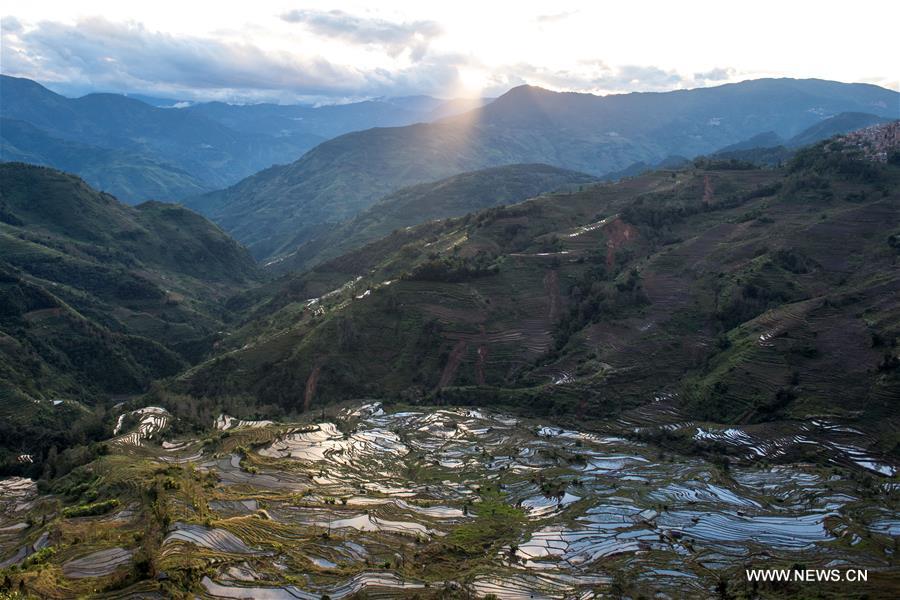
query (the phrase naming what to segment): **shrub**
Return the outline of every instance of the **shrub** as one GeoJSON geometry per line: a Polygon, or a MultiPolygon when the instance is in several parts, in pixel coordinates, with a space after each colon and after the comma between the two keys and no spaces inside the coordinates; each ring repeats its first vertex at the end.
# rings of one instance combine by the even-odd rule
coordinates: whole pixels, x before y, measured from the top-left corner
{"type": "Polygon", "coordinates": [[[425,262],[418,265],[410,272],[404,275],[403,279],[413,281],[459,282],[479,277],[496,274],[498,270],[493,257],[483,252],[479,252],[475,257],[463,258],[457,256],[432,258],[425,262]]]}
{"type": "Polygon", "coordinates": [[[64,508],[62,515],[66,518],[72,518],[98,515],[103,514],[119,506],[120,503],[118,499],[113,498],[104,501],[64,508]]]}

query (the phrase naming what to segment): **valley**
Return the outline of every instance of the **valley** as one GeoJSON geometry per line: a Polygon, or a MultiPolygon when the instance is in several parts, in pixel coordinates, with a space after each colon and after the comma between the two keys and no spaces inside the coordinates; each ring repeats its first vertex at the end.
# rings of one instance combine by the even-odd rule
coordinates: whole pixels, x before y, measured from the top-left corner
{"type": "Polygon", "coordinates": [[[43,459],[70,446],[82,446],[104,434],[102,423],[112,397],[127,397],[145,392],[153,381],[176,374],[208,353],[234,317],[224,305],[229,294],[258,285],[265,278],[245,250],[204,218],[178,206],[149,201],[134,208],[93,189],[76,177],[52,169],[19,163],[0,164],[0,417],[0,463],[3,469],[38,468],[43,459]]]}
{"type": "MultiPolygon", "coordinates": [[[[598,95],[518,85],[495,97],[331,96],[332,104],[188,102],[142,94],[94,93],[69,99],[23,77],[0,79],[0,598],[31,598],[486,598],[719,598],[724,600],[894,598],[900,588],[900,268],[900,93],[881,86],[812,79],[758,79],[690,89],[598,95]],[[866,573],[867,581],[753,581],[751,569],[866,573]]],[[[349,15],[334,10],[317,22],[344,22],[349,15]]],[[[308,16],[294,10],[280,21],[307,23],[308,16]]]]}

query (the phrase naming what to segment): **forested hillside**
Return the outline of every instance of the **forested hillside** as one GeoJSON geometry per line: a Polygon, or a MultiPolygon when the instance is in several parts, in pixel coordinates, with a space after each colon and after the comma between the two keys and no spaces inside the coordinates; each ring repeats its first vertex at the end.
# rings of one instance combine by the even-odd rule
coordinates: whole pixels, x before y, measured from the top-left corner
{"type": "Polygon", "coordinates": [[[402,230],[267,289],[232,302],[251,318],[226,342],[231,351],[183,374],[174,390],[199,397],[243,396],[250,403],[278,404],[287,412],[353,396],[382,396],[506,405],[554,415],[611,415],[669,393],[696,418],[741,423],[829,416],[852,421],[880,434],[884,450],[896,451],[898,375],[896,358],[900,189],[896,152],[887,163],[871,162],[864,151],[839,139],[802,151],[785,170],[706,160],[681,171],[662,171],[613,184],[603,184],[402,230]]]}
{"type": "Polygon", "coordinates": [[[92,410],[104,411],[110,396],[144,393],[152,381],[177,374],[209,352],[232,316],[224,306],[225,298],[262,280],[257,267],[244,249],[202,217],[179,206],[153,202],[130,208],[107,194],[96,192],[77,177],[47,168],[15,163],[0,164],[0,406],[2,417],[2,449],[46,451],[57,442],[61,447],[102,433],[72,426],[76,421],[92,422],[92,410]]]}

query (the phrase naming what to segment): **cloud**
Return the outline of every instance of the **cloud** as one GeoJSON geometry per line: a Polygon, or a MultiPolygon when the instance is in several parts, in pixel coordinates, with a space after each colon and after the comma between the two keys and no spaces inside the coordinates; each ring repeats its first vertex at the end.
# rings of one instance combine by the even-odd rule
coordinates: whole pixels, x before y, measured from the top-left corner
{"type": "Polygon", "coordinates": [[[615,93],[639,91],[646,92],[669,91],[694,86],[694,78],[684,76],[673,70],[666,70],[659,67],[634,65],[612,66],[600,60],[578,62],[569,69],[554,69],[523,63],[515,64],[496,70],[491,81],[491,93],[503,92],[502,88],[526,83],[560,90],[599,93],[615,93]]]}
{"type": "Polygon", "coordinates": [[[576,15],[579,11],[568,11],[550,14],[537,15],[534,20],[541,24],[547,24],[556,23],[567,19],[572,16],[576,15]]]}
{"type": "MultiPolygon", "coordinates": [[[[458,56],[432,57],[405,68],[364,70],[351,65],[335,64],[320,56],[265,50],[252,44],[205,37],[179,36],[150,30],[139,23],[115,23],[102,18],[88,18],[73,25],[44,21],[30,27],[4,20],[3,72],[28,77],[48,83],[58,82],[68,89],[174,94],[184,98],[261,99],[281,99],[285,101],[301,96],[362,97],[408,93],[436,93],[451,86],[456,77],[456,60],[464,60],[458,56]]],[[[402,40],[398,32],[356,32],[367,39],[402,40]]]]}
{"type": "Polygon", "coordinates": [[[721,84],[736,78],[740,74],[736,69],[728,68],[715,69],[707,73],[683,74],[678,71],[651,65],[611,65],[602,60],[582,60],[565,69],[555,69],[527,63],[517,63],[491,69],[486,78],[485,96],[500,95],[512,87],[527,84],[563,91],[603,94],[638,92],[662,92],[721,84]]]}
{"type": "Polygon", "coordinates": [[[138,93],[189,100],[263,101],[328,103],[375,97],[419,94],[442,96],[478,93],[462,84],[474,78],[484,83],[483,95],[495,96],[524,83],[560,90],[599,93],[663,91],[721,83],[735,76],[736,70],[724,67],[690,75],[652,65],[611,65],[602,60],[579,60],[564,69],[526,63],[486,66],[476,57],[463,53],[438,52],[427,48],[429,40],[440,33],[440,28],[428,21],[397,23],[356,17],[340,11],[292,11],[281,18],[303,24],[319,33],[396,53],[409,49],[413,60],[393,60],[386,56],[379,67],[367,68],[334,62],[316,54],[265,49],[246,41],[234,41],[221,37],[177,35],[152,30],[137,22],[119,23],[100,18],[84,19],[73,24],[52,22],[24,23],[9,17],[2,19],[3,37],[2,72],[35,79],[68,96],[97,91],[138,93]]]}
{"type": "Polygon", "coordinates": [[[391,55],[396,56],[409,48],[412,60],[420,60],[424,55],[432,38],[442,35],[443,30],[437,22],[425,20],[397,23],[380,19],[359,17],[340,10],[323,11],[313,10],[293,10],[280,16],[283,20],[292,23],[300,23],[319,36],[335,38],[356,44],[381,46],[391,55]]]}
{"type": "Polygon", "coordinates": [[[698,81],[704,81],[717,82],[732,79],[736,74],[736,70],[732,68],[721,68],[717,67],[709,71],[694,74],[694,79],[698,81]]]}
{"type": "Polygon", "coordinates": [[[626,65],[618,68],[612,73],[601,78],[600,82],[611,89],[638,91],[664,91],[678,88],[685,83],[685,78],[675,71],[669,71],[653,66],[626,65]]]}
{"type": "Polygon", "coordinates": [[[16,33],[22,30],[22,25],[19,20],[12,16],[3,16],[0,20],[0,31],[5,33],[12,34],[16,33]]]}

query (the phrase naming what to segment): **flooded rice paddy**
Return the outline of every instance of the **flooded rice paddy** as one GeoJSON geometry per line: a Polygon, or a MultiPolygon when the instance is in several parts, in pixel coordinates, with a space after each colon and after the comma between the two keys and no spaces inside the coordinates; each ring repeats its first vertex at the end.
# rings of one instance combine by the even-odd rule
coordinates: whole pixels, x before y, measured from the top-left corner
{"type": "MultiPolygon", "coordinates": [[[[198,583],[206,596],[224,598],[344,598],[364,590],[390,594],[449,588],[504,598],[565,598],[598,596],[623,578],[672,597],[712,594],[720,569],[738,568],[750,561],[892,569],[900,527],[891,468],[860,451],[849,453],[842,437],[832,443],[838,459],[876,463],[870,474],[879,481],[879,499],[864,499],[855,481],[835,475],[837,468],[813,464],[763,465],[745,462],[723,470],[698,457],[660,454],[659,449],[630,439],[631,423],[620,423],[618,435],[582,432],[481,410],[453,409],[389,412],[376,403],[350,409],[321,422],[292,425],[218,418],[219,435],[247,443],[224,451],[207,451],[194,440],[178,440],[141,448],[162,464],[186,465],[216,482],[203,501],[179,502],[182,518],[170,525],[159,550],[170,564],[207,555],[211,568],[198,583]]],[[[101,577],[130,562],[135,548],[113,547],[70,559],[61,569],[67,578],[101,577]]],[[[15,515],[26,510],[35,493],[28,480],[6,481],[5,518],[0,527],[6,561],[19,559],[10,538],[22,535],[15,515]]],[[[679,422],[699,436],[742,445],[748,456],[777,451],[778,445],[737,429],[717,430],[679,422]]],[[[828,429],[826,424],[810,424],[809,429],[828,429]]]]}
{"type": "MultiPolygon", "coordinates": [[[[842,560],[839,540],[850,529],[842,509],[857,500],[851,489],[838,491],[822,469],[736,467],[726,474],[701,459],[680,457],[660,462],[652,448],[619,436],[606,436],[562,429],[478,410],[411,411],[388,413],[374,403],[343,414],[341,418],[288,431],[252,451],[248,461],[235,455],[202,464],[218,473],[240,502],[241,489],[293,491],[301,501],[266,501],[266,519],[318,540],[307,545],[304,587],[256,587],[254,597],[296,597],[345,596],[364,586],[399,590],[420,585],[447,585],[448,579],[429,579],[428,565],[420,565],[421,576],[396,579],[396,571],[417,572],[414,563],[431,541],[454,537],[454,530],[479,519],[486,490],[520,515],[514,534],[465,581],[454,581],[479,593],[510,597],[565,597],[601,590],[617,568],[637,573],[654,571],[684,591],[710,589],[710,570],[760,553],[802,560],[842,560]],[[372,570],[387,565],[392,574],[372,570]],[[241,465],[253,463],[252,473],[241,465]]],[[[203,582],[208,593],[230,598],[246,594],[247,581],[237,581],[226,572],[203,582]]],[[[752,437],[737,430],[718,432],[697,429],[706,434],[745,442],[749,452],[760,452],[752,437]]],[[[893,530],[889,519],[870,524],[890,535],[893,530]]],[[[278,578],[261,572],[259,581],[278,578]]],[[[886,555],[874,559],[886,564],[886,555]]]]}

